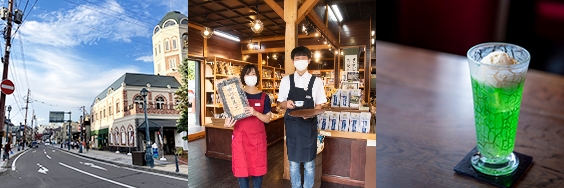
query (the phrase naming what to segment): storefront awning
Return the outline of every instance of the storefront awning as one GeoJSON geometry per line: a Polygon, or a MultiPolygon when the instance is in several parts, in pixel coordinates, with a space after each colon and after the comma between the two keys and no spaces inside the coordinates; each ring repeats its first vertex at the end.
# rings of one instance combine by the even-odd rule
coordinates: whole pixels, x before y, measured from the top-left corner
{"type": "Polygon", "coordinates": [[[95,136],[95,135],[99,135],[108,134],[108,128],[104,128],[106,129],[94,130],[92,130],[90,135],[95,136]]]}
{"type": "MultiPolygon", "coordinates": [[[[174,119],[149,119],[149,128],[151,131],[158,130],[161,126],[164,128],[176,128],[176,120],[174,119]]],[[[144,122],[138,126],[137,129],[140,130],[145,130],[146,123],[144,122]]]]}

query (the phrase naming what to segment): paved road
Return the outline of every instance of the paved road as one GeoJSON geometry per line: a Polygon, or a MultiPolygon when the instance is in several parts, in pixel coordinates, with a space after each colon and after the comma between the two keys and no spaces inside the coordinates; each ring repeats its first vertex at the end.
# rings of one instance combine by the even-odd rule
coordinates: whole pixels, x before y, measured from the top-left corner
{"type": "Polygon", "coordinates": [[[123,167],[96,161],[80,157],[61,151],[57,148],[49,146],[40,145],[39,148],[33,148],[21,154],[15,161],[15,165],[9,164],[13,166],[0,176],[0,187],[31,187],[42,188],[55,187],[59,188],[74,187],[96,188],[125,187],[145,187],[154,188],[187,187],[187,179],[170,176],[123,167]]]}

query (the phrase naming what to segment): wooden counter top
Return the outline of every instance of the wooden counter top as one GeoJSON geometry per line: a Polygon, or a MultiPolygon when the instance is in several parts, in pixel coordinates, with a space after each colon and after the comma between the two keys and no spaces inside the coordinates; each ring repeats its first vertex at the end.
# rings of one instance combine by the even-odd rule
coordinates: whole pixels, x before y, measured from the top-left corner
{"type": "MultiPolygon", "coordinates": [[[[210,123],[202,125],[205,127],[215,128],[222,129],[226,129],[233,130],[233,127],[224,127],[222,124],[221,126],[215,125],[211,124],[213,123],[210,123]]],[[[276,118],[271,118],[271,122],[274,121],[281,119],[285,118],[283,117],[285,116],[280,116],[276,118]]]]}
{"type": "Polygon", "coordinates": [[[372,133],[364,133],[352,132],[348,132],[329,130],[318,130],[320,131],[329,132],[331,135],[327,137],[343,138],[358,139],[376,140],[376,134],[372,133]]]}

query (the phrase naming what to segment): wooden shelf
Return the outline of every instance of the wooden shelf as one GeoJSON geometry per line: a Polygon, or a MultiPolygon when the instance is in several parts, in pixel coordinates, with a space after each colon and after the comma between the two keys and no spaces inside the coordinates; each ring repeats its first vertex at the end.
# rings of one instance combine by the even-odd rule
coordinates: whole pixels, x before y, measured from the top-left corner
{"type": "Polygon", "coordinates": [[[206,107],[220,108],[224,107],[220,104],[214,104],[216,105],[212,104],[206,104],[206,107]]]}
{"type": "MultiPolygon", "coordinates": [[[[237,66],[251,64],[255,65],[259,67],[259,71],[256,75],[262,76],[264,71],[274,71],[283,73],[284,69],[257,63],[249,62],[238,60],[224,58],[222,57],[213,56],[211,57],[205,57],[206,65],[210,66],[212,73],[215,73],[219,64],[217,62],[222,62],[237,66]]],[[[220,113],[223,105],[219,103],[214,104],[205,104],[205,108],[214,108],[205,111],[204,117],[211,117],[211,113],[220,113]]],[[[217,73],[211,76],[205,76],[205,79],[210,79],[214,84],[219,80],[234,77],[238,77],[238,75],[233,75],[221,74],[217,73]]],[[[262,86],[262,83],[267,82],[272,82],[282,80],[271,77],[269,78],[260,78],[264,81],[257,83],[262,86]]],[[[205,101],[209,101],[209,95],[212,94],[217,95],[217,91],[206,91],[205,101]]],[[[262,91],[275,92],[276,88],[263,88],[262,91]]],[[[271,106],[276,107],[276,103],[271,106]]],[[[274,72],[273,72],[272,76],[274,76],[274,72]]],[[[211,87],[207,89],[212,89],[211,87]]]]}
{"type": "Polygon", "coordinates": [[[231,75],[219,74],[215,74],[216,77],[238,77],[235,75],[231,75]]]}

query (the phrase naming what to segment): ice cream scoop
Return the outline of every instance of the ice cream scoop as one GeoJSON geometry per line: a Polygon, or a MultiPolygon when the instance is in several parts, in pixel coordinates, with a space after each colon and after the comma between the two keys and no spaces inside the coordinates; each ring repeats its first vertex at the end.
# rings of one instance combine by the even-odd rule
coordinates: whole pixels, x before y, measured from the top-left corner
{"type": "Polygon", "coordinates": [[[514,87],[524,80],[526,73],[526,68],[521,68],[515,64],[519,64],[519,62],[506,53],[502,51],[494,51],[485,56],[480,62],[485,65],[480,66],[479,71],[480,76],[474,77],[479,81],[498,88],[514,87]],[[515,65],[518,67],[510,67],[498,66],[501,65],[515,65]]]}
{"type": "Polygon", "coordinates": [[[518,64],[519,62],[513,58],[511,57],[506,53],[502,51],[496,51],[492,52],[486,56],[481,60],[480,61],[481,63],[495,65],[509,65],[518,64]]]}

